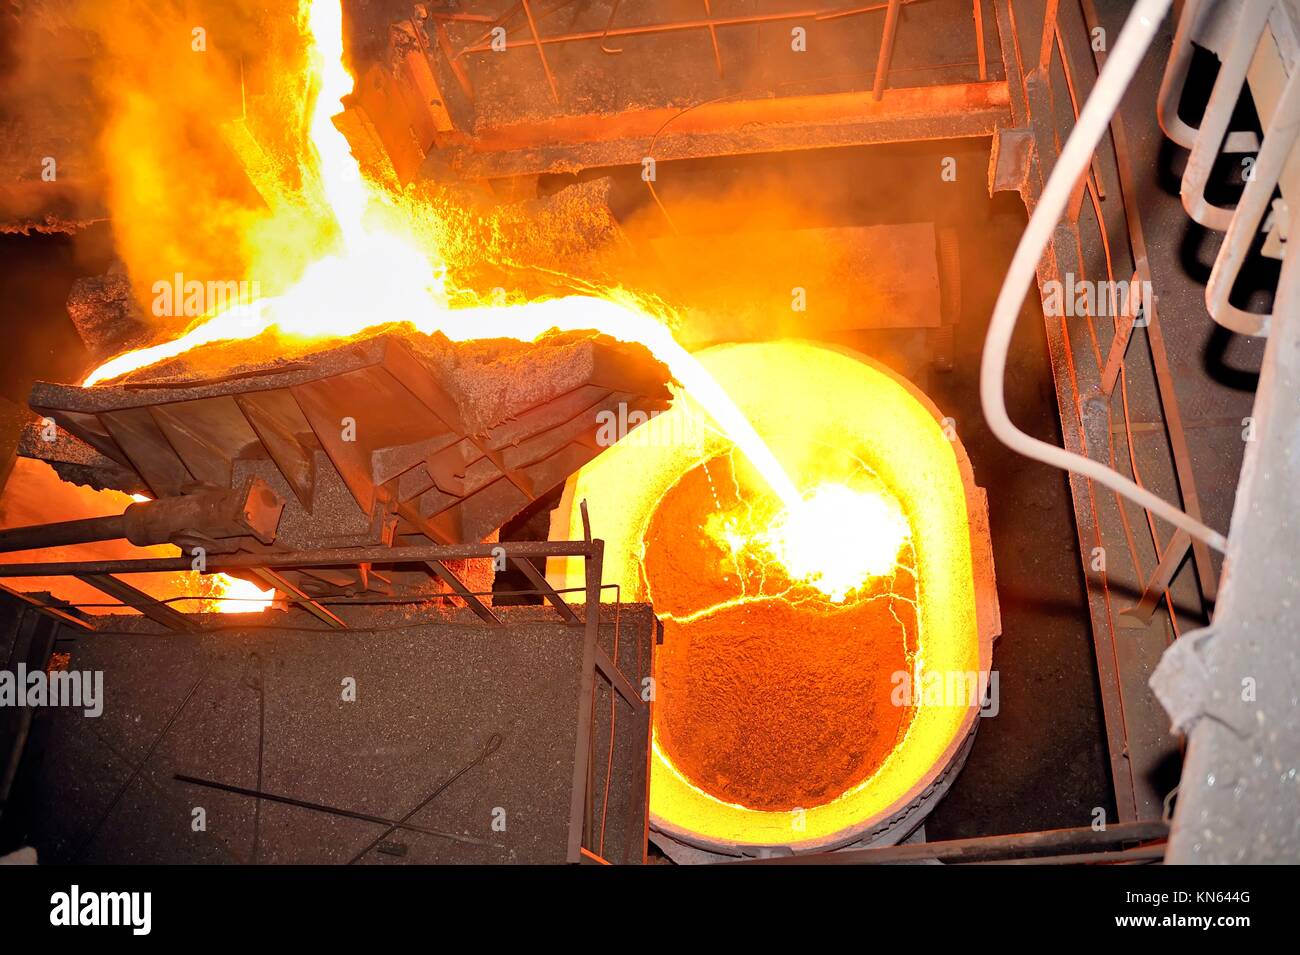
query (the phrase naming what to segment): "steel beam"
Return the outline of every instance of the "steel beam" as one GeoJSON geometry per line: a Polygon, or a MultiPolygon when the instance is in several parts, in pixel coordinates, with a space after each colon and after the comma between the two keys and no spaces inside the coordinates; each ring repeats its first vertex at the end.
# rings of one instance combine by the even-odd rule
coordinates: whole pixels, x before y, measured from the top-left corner
{"type": "Polygon", "coordinates": [[[73,573],[76,578],[110,596],[171,630],[179,632],[190,632],[196,629],[196,624],[189,617],[108,573],[73,573]]]}
{"type": "Polygon", "coordinates": [[[327,608],[312,598],[284,576],[270,569],[260,568],[251,572],[273,587],[294,597],[303,608],[330,626],[337,629],[347,629],[344,621],[327,608]]]}
{"type": "Polygon", "coordinates": [[[611,684],[618,694],[636,710],[640,710],[646,706],[631,684],[618,668],[616,663],[603,648],[598,646],[595,655],[595,663],[600,672],[611,684]]]}
{"type": "Polygon", "coordinates": [[[845,865],[880,864],[927,861],[932,860],[951,863],[966,863],[1005,859],[1016,854],[1077,849],[1091,849],[1164,839],[1168,832],[1168,824],[1159,821],[1112,824],[1101,830],[1085,827],[970,838],[931,843],[922,843],[743,860],[747,864],[822,864],[845,865]]]}
{"type": "Polygon", "coordinates": [[[567,858],[570,863],[581,863],[585,844],[590,844],[592,817],[590,802],[592,794],[592,750],[594,715],[594,693],[596,674],[596,658],[599,647],[600,598],[603,556],[603,541],[592,541],[585,563],[586,607],[583,641],[584,645],[577,704],[577,726],[569,827],[569,838],[567,858]]]}
{"type": "Polygon", "coordinates": [[[488,178],[575,170],[595,166],[640,164],[653,140],[655,161],[889,142],[988,136],[1010,122],[1008,84],[995,81],[891,89],[888,99],[876,100],[870,91],[718,101],[684,111],[679,107],[628,110],[613,116],[600,114],[570,115],[485,129],[475,136],[449,141],[446,149],[439,151],[461,175],[488,178]]]}
{"type": "Polygon", "coordinates": [[[46,603],[34,595],[19,591],[0,583],[0,592],[25,603],[60,622],[80,629],[93,631],[94,627],[92,623],[82,617],[76,616],[59,606],[46,603]]]}
{"type": "Polygon", "coordinates": [[[426,566],[443,582],[481,619],[494,626],[503,626],[501,619],[475,595],[468,589],[455,573],[445,566],[443,562],[436,560],[426,561],[426,566]]]}
{"type": "Polygon", "coordinates": [[[1149,624],[1160,599],[1164,596],[1187,555],[1191,542],[1190,535],[1180,527],[1162,553],[1157,567],[1145,585],[1139,600],[1134,606],[1120,610],[1121,614],[1132,616],[1145,624],[1149,624]]]}
{"type": "MultiPolygon", "coordinates": [[[[568,624],[580,626],[583,622],[562,597],[527,558],[515,557],[511,559],[515,565],[555,608],[568,624]]],[[[589,603],[586,615],[591,616],[591,607],[589,603]]],[[[596,614],[598,615],[598,602],[596,614]]]]}
{"type": "MultiPolygon", "coordinates": [[[[460,560],[478,558],[494,558],[503,551],[507,557],[588,557],[595,545],[604,545],[599,540],[589,544],[582,542],[522,542],[390,547],[378,546],[255,554],[209,555],[207,559],[208,572],[250,571],[262,568],[329,567],[352,566],[363,563],[421,563],[432,560],[460,560]]],[[[88,573],[108,574],[187,571],[192,569],[190,557],[170,557],[111,560],[0,564],[0,578],[55,576],[88,573]]]]}

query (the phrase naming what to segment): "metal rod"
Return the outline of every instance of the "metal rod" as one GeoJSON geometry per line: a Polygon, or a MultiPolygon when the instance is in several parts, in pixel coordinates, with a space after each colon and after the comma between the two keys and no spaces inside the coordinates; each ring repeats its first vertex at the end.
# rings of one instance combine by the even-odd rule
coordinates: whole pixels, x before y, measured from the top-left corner
{"type": "MultiPolygon", "coordinates": [[[[1193,54],[1193,34],[1206,0],[1185,0],[1183,11],[1178,18],[1171,51],[1163,74],[1156,105],[1157,121],[1168,138],[1187,149],[1193,148],[1198,131],[1187,124],[1178,116],[1178,108],[1189,72],[1193,54]]],[[[1096,26],[1095,14],[1090,17],[1093,22],[1090,26],[1096,26]]]]}
{"type": "Polygon", "coordinates": [[[521,558],[513,558],[513,562],[534,586],[543,592],[543,596],[550,602],[564,619],[571,625],[581,625],[582,621],[563,598],[554,590],[529,560],[521,558]]]}
{"type": "MultiPolygon", "coordinates": [[[[542,44],[550,44],[596,40],[607,38],[658,34],[700,29],[762,24],[802,19],[825,20],[886,10],[894,2],[917,3],[925,0],[889,0],[847,10],[826,9],[793,11],[785,13],[687,20],[662,23],[637,25],[598,30],[551,35],[539,38],[542,44]]],[[[491,43],[480,40],[454,54],[458,57],[468,53],[492,52],[491,43]]],[[[532,39],[507,41],[505,47],[510,48],[535,45],[532,39]]]]}
{"type": "Polygon", "coordinates": [[[1168,843],[1161,842],[1157,844],[1137,847],[1125,850],[1118,850],[1005,860],[990,860],[986,862],[970,863],[976,865],[1077,865],[1100,864],[1149,864],[1164,860],[1168,843]]]}
{"type": "MultiPolygon", "coordinates": [[[[504,737],[494,732],[482,751],[475,758],[455,772],[398,821],[399,825],[406,823],[467,772],[482,762],[489,756],[500,748],[504,737]]],[[[349,864],[356,864],[371,850],[394,833],[396,826],[392,826],[373,840],[350,860],[349,864]]]]}
{"type": "Polygon", "coordinates": [[[467,844],[503,848],[489,841],[433,829],[405,822],[271,793],[260,790],[241,787],[176,773],[173,778],[180,782],[270,801],[338,816],[410,831],[467,844]]]}
{"type": "Polygon", "coordinates": [[[1121,614],[1139,619],[1144,623],[1149,623],[1161,597],[1168,589],[1173,579],[1187,555],[1191,542],[1191,537],[1183,529],[1178,529],[1161,555],[1157,566],[1146,583],[1139,601],[1133,606],[1120,610],[1121,614]]]}
{"type": "Polygon", "coordinates": [[[206,669],[194,682],[151,743],[144,756],[139,763],[131,767],[131,773],[121,784],[108,804],[101,813],[91,830],[78,845],[72,856],[74,862],[81,861],[88,848],[92,845],[122,798],[152,758],[157,749],[191,701],[207,674],[206,669]]]}
{"type": "Polygon", "coordinates": [[[603,648],[598,646],[595,655],[595,663],[602,675],[610,682],[613,689],[635,710],[641,710],[646,708],[646,704],[640,697],[618,667],[616,663],[603,648]]]}
{"type": "MultiPolygon", "coordinates": [[[[1061,32],[1058,28],[1054,33],[1056,46],[1062,65],[1075,122],[1079,120],[1079,101],[1072,70],[1062,37],[1061,32]]],[[[1098,155],[1095,151],[1091,163],[1091,171],[1093,187],[1099,199],[1104,199],[1106,195],[1100,174],[1100,168],[1098,155]]],[[[1099,215],[1099,227],[1104,233],[1104,225],[1099,215]]]]}
{"type": "Polygon", "coordinates": [[[881,47],[877,62],[873,91],[873,96],[877,101],[882,98],[890,63],[892,57],[901,6],[901,0],[889,0],[883,30],[881,47]]]}
{"type": "MultiPolygon", "coordinates": [[[[724,70],[721,56],[716,27],[710,24],[709,31],[717,71],[720,78],[724,77],[724,70]]],[[[711,21],[712,17],[712,13],[710,0],[703,0],[706,15],[711,21]]]]}
{"type": "MultiPolygon", "coordinates": [[[[529,542],[522,542],[384,547],[337,548],[283,553],[208,555],[207,572],[306,567],[351,566],[362,563],[422,563],[432,560],[492,559],[503,550],[507,557],[586,557],[599,542],[529,542]]],[[[88,573],[123,574],[153,572],[172,572],[193,570],[191,558],[183,556],[171,558],[148,558],[112,560],[55,562],[0,565],[0,578],[55,576],[88,573]]]]}
{"type": "Polygon", "coordinates": [[[1189,156],[1186,161],[1180,187],[1180,195],[1184,209],[1194,221],[1210,229],[1227,231],[1236,209],[1215,205],[1207,199],[1205,192],[1220,153],[1233,151],[1224,147],[1228,128],[1242,94],[1247,75],[1275,4],[1258,0],[1254,3],[1245,4],[1236,12],[1234,33],[1230,45],[1222,55],[1212,92],[1189,156]]]}
{"type": "Polygon", "coordinates": [[[1038,69],[1042,74],[1044,81],[1050,81],[1051,53],[1057,30],[1057,19],[1059,7],[1059,0],[1048,0],[1044,12],[1044,18],[1040,46],[1038,69]]]}
{"type": "MultiPolygon", "coordinates": [[[[1165,413],[1177,481],[1186,513],[1197,522],[1203,521],[1188,445],[1157,314],[1157,306],[1153,296],[1147,317],[1147,336],[1162,407],[1165,413]]],[[[1125,124],[1118,111],[1111,119],[1110,127],[1120,188],[1135,266],[1146,280],[1152,280],[1139,208],[1136,203],[1137,190],[1128,154],[1125,124]]],[[[1207,544],[1198,536],[1192,542],[1194,562],[1204,601],[1212,605],[1216,601],[1218,583],[1207,544]]],[[[1087,26],[1092,29],[1100,25],[1093,0],[1080,0],[1087,26]]],[[[1098,50],[1093,53],[1099,69],[1105,66],[1107,51],[1098,50]]]]}
{"type": "Polygon", "coordinates": [[[0,552],[5,553],[26,550],[41,549],[126,538],[125,515],[113,515],[19,527],[0,530],[0,552]]]}
{"type": "Polygon", "coordinates": [[[872,864],[933,860],[952,862],[984,861],[1015,853],[1038,851],[1080,849],[1162,839],[1168,836],[1168,824],[1161,820],[1110,824],[1101,830],[1084,827],[944,841],[940,842],[823,852],[737,861],[748,864],[837,864],[841,865],[872,864]]]}
{"type": "Polygon", "coordinates": [[[1284,169],[1288,166],[1300,127],[1300,71],[1293,71],[1276,104],[1251,176],[1246,182],[1227,232],[1220,246],[1206,289],[1207,306],[1211,316],[1215,321],[1238,334],[1248,336],[1265,336],[1269,334],[1276,305],[1267,313],[1255,313],[1232,305],[1229,299],[1240,270],[1248,255],[1270,205],[1284,169]]]}
{"type": "Polygon", "coordinates": [[[430,570],[442,581],[481,619],[493,626],[503,626],[501,619],[460,581],[459,577],[440,561],[433,560],[425,562],[430,570]]]}
{"type": "Polygon", "coordinates": [[[156,600],[149,595],[107,573],[76,573],[76,578],[127,605],[139,610],[140,613],[176,632],[189,632],[197,629],[197,624],[186,615],[156,600]]]}
{"type": "MultiPolygon", "coordinates": [[[[414,594],[404,597],[354,597],[336,596],[312,600],[321,606],[402,606],[423,605],[435,601],[447,600],[453,595],[445,593],[414,594]]],[[[115,609],[132,604],[79,601],[60,602],[56,607],[42,604],[31,595],[14,590],[0,583],[0,590],[25,600],[35,608],[44,610],[69,608],[78,609],[115,609]]],[[[477,597],[544,597],[546,592],[541,589],[467,591],[477,597]]],[[[206,595],[178,595],[153,602],[168,605],[181,602],[200,601],[212,601],[214,597],[206,595]]],[[[221,596],[219,600],[233,602],[264,603],[264,598],[221,596]]],[[[551,588],[560,594],[585,592],[585,587],[551,588]]],[[[303,602],[291,595],[283,599],[285,603],[295,604],[303,602]]],[[[619,584],[602,584],[602,589],[619,590],[619,584]]],[[[1153,430],[1161,426],[1153,424],[1147,426],[1147,430],[1153,430]]],[[[81,617],[69,622],[86,623],[81,617]]]]}
{"type": "Polygon", "coordinates": [[[472,104],[475,100],[474,89],[464,65],[459,59],[459,55],[453,51],[445,23],[439,20],[435,22],[435,35],[440,51],[452,70],[454,76],[466,97],[472,104]]]}
{"type": "Polygon", "coordinates": [[[533,42],[536,47],[539,59],[549,85],[553,99],[558,106],[559,96],[555,78],[551,70],[545,54],[543,45],[531,7],[528,0],[522,0],[522,6],[526,16],[533,42]]]}
{"type": "Polygon", "coordinates": [[[586,601],[584,643],[577,706],[577,721],[569,824],[567,860],[571,863],[581,863],[584,841],[589,841],[591,819],[589,798],[592,790],[592,764],[591,759],[596,658],[599,633],[600,594],[603,559],[603,541],[592,541],[592,550],[585,562],[586,601]]]}
{"type": "Polygon", "coordinates": [[[258,568],[251,572],[276,589],[292,595],[303,608],[334,629],[346,629],[346,625],[342,619],[312,598],[282,575],[265,568],[258,568]]]}
{"type": "MultiPolygon", "coordinates": [[[[1111,346],[1101,374],[1100,387],[1102,394],[1109,396],[1118,382],[1138,313],[1139,296],[1142,282],[1147,280],[1143,271],[1134,272],[1130,285],[1130,295],[1122,310],[1113,317],[1114,327],[1111,346]]],[[[1100,225],[1104,232],[1104,222],[1100,225]]]]}

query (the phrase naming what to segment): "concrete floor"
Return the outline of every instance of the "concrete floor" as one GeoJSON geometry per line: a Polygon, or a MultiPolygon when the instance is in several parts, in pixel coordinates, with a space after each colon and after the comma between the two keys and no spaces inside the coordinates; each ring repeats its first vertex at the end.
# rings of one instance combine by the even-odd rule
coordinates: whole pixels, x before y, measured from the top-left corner
{"type": "MultiPolygon", "coordinates": [[[[107,617],[93,636],[63,628],[55,649],[70,652],[69,669],[103,671],[103,716],[87,718],[80,709],[52,708],[38,710],[24,761],[0,827],[2,847],[32,845],[44,863],[348,863],[551,863],[566,860],[583,628],[563,625],[549,608],[502,608],[507,628],[489,629],[472,617],[429,627],[379,611],[365,622],[339,608],[359,630],[328,631],[302,612],[208,620],[217,630],[201,635],[167,633],[140,617],[107,617]],[[399,820],[480,755],[481,759],[409,819],[410,823],[452,834],[456,839],[403,830],[385,836],[382,825],[183,783],[173,777],[182,774],[399,820]],[[354,680],[354,699],[344,697],[345,680],[354,680]]],[[[610,747],[611,703],[607,685],[598,680],[594,738],[596,838],[611,861],[634,862],[642,859],[645,803],[634,781],[645,774],[647,738],[644,724],[619,700],[610,747]]],[[[656,625],[646,608],[628,605],[618,617],[618,650],[611,609],[600,638],[635,686],[649,670],[656,625]]]]}

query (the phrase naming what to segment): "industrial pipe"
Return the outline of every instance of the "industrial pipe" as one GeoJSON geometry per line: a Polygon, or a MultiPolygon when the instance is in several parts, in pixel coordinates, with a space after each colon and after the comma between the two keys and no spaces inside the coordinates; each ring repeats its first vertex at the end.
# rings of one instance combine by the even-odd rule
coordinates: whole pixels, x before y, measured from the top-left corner
{"type": "Polygon", "coordinates": [[[135,546],[149,546],[173,542],[178,537],[192,535],[214,539],[253,536],[268,544],[273,542],[283,503],[271,488],[258,478],[239,489],[210,490],[130,504],[122,514],[13,528],[0,531],[0,553],[65,546],[108,540],[125,539],[135,546]]]}
{"type": "Polygon", "coordinates": [[[126,525],[125,514],[25,526],[0,530],[0,553],[49,548],[101,541],[120,539],[126,536],[126,525]]]}

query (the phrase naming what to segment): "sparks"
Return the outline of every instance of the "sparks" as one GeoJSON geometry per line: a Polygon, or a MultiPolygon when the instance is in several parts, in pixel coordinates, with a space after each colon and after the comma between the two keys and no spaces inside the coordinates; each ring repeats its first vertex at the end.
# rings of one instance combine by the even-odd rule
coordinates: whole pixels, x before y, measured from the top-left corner
{"type": "Polygon", "coordinates": [[[793,580],[815,587],[839,604],[874,578],[888,576],[894,572],[899,551],[910,535],[908,523],[896,504],[880,494],[860,492],[840,484],[824,484],[813,489],[796,510],[788,509],[779,514],[760,540],[783,566],[793,580]]]}
{"type": "MultiPolygon", "coordinates": [[[[315,0],[306,9],[307,38],[315,97],[310,108],[311,170],[321,192],[321,205],[334,219],[333,240],[282,294],[236,304],[200,322],[176,339],[117,356],[94,370],[83,383],[91,387],[204,345],[271,334],[290,340],[330,340],[350,337],[381,325],[404,324],[426,334],[440,333],[457,342],[493,337],[532,341],[549,332],[595,331],[644,346],[669,369],[676,381],[714,420],[784,504],[785,512],[768,539],[775,557],[790,564],[792,575],[840,600],[885,560],[881,555],[899,535],[876,499],[842,488],[804,498],[759,433],[712,376],[674,337],[667,324],[639,306],[634,296],[618,289],[603,296],[567,296],[512,305],[480,304],[453,308],[450,303],[477,299],[468,289],[449,294],[445,268],[437,249],[421,243],[415,211],[366,178],[333,119],[343,99],[352,93],[355,83],[344,62],[341,4],[315,0]],[[848,547],[842,538],[869,542],[867,549],[848,547]]],[[[277,274],[277,262],[261,262],[261,272],[277,274]]]]}

